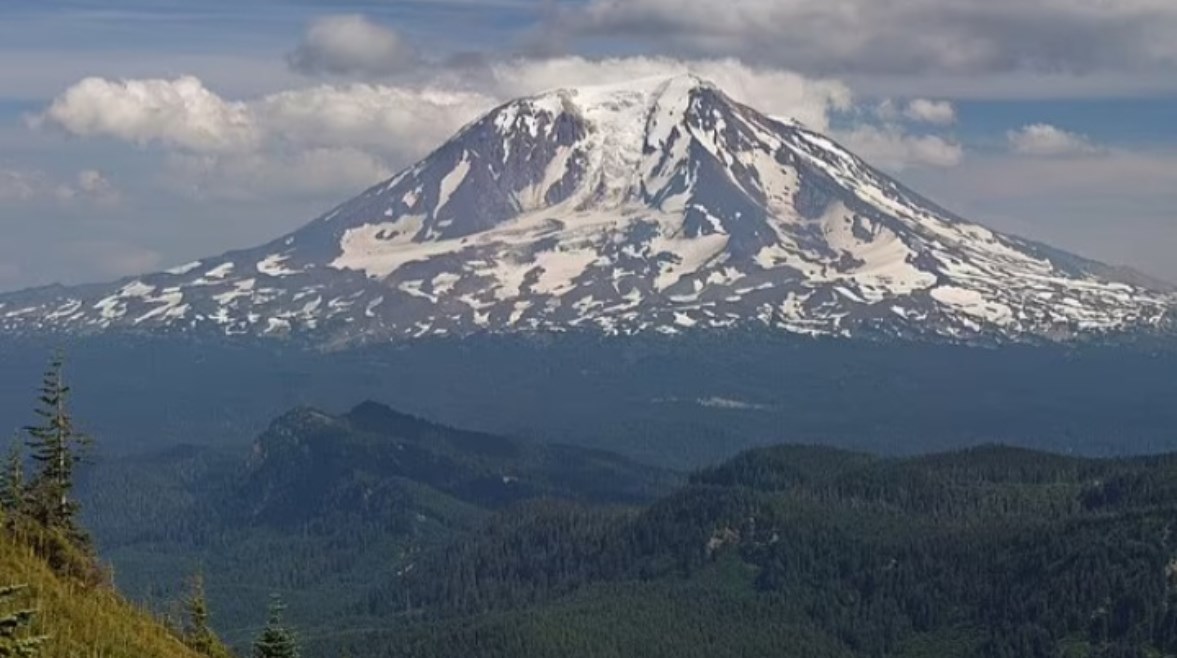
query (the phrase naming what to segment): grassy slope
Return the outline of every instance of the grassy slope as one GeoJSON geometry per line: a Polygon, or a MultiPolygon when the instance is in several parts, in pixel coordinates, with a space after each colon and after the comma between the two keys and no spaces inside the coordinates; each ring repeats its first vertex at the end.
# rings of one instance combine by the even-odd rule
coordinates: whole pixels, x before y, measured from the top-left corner
{"type": "Polygon", "coordinates": [[[52,573],[45,563],[6,537],[0,537],[0,584],[28,584],[30,588],[26,600],[39,610],[32,633],[49,635],[39,655],[44,658],[198,658],[196,654],[187,649],[155,619],[127,603],[113,590],[94,590],[62,580],[52,573]]]}

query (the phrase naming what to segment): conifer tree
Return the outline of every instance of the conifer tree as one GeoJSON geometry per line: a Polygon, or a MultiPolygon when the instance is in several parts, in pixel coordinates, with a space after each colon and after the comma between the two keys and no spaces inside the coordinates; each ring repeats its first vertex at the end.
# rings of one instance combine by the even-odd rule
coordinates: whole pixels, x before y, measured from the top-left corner
{"type": "Polygon", "coordinates": [[[269,618],[266,626],[253,645],[252,658],[298,658],[299,654],[297,643],[291,630],[285,626],[283,615],[285,607],[280,598],[273,596],[269,608],[269,618]]]}
{"type": "MultiPolygon", "coordinates": [[[[36,656],[39,647],[47,638],[43,636],[29,636],[26,629],[36,614],[36,610],[22,608],[9,612],[0,613],[0,658],[25,658],[36,656]]],[[[27,589],[27,585],[17,585],[0,588],[0,605],[7,607],[14,596],[27,589]]]]}
{"type": "Polygon", "coordinates": [[[82,450],[89,445],[89,439],[75,429],[68,407],[70,389],[64,381],[64,358],[59,352],[53,358],[43,378],[38,400],[40,405],[36,412],[41,418],[40,424],[26,427],[31,457],[38,465],[38,469],[28,487],[30,516],[47,530],[59,531],[76,545],[82,547],[88,546],[88,538],[77,523],[78,504],[70,496],[73,485],[74,466],[81,460],[82,450]]]}
{"type": "Polygon", "coordinates": [[[202,655],[212,658],[229,658],[231,654],[228,649],[217,636],[210,626],[210,613],[205,594],[203,576],[199,573],[191,579],[189,595],[184,602],[185,618],[183,633],[183,641],[190,648],[202,655]]]}
{"type": "Polygon", "coordinates": [[[19,441],[14,440],[10,448],[9,454],[0,473],[0,506],[4,511],[11,528],[13,519],[22,515],[26,512],[27,495],[24,471],[24,458],[19,441]]]}

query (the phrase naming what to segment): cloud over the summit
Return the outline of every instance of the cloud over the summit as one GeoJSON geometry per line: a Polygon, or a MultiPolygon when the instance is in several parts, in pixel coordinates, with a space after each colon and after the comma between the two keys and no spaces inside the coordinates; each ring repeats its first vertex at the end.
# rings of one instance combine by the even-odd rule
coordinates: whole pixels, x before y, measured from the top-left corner
{"type": "Polygon", "coordinates": [[[90,77],[64,90],[32,123],[78,136],[115,139],[168,152],[172,178],[187,179],[189,188],[203,195],[239,197],[251,191],[278,194],[284,182],[290,192],[343,192],[359,190],[431,151],[465,124],[504,101],[561,87],[619,82],[647,76],[666,76],[691,71],[713,80],[733,96],[770,114],[794,118],[816,129],[827,129],[831,114],[852,104],[852,92],[839,82],[813,79],[788,71],[752,68],[733,60],[684,61],[655,57],[490,60],[475,69],[440,69],[427,85],[400,83],[357,83],[312,85],[251,98],[231,99],[211,90],[198,78],[110,80],[90,77]]]}

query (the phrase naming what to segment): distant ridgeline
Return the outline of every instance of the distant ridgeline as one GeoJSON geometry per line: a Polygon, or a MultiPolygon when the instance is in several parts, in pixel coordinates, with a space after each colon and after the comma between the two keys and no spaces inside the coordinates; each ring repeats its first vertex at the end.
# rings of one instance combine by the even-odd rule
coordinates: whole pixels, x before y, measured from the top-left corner
{"type": "MultiPolygon", "coordinates": [[[[975,347],[921,343],[821,340],[733,330],[670,337],[640,336],[613,339],[577,334],[544,337],[492,336],[434,340],[326,354],[266,343],[95,337],[68,344],[78,414],[108,452],[155,452],[181,444],[225,446],[239,453],[276,417],[299,404],[339,411],[367,398],[392,402],[400,410],[448,425],[610,450],[651,464],[686,470],[716,463],[749,448],[783,443],[824,444],[889,455],[953,450],[989,441],[1090,457],[1177,451],[1177,350],[1163,344],[975,347]]],[[[0,418],[24,417],[27,383],[37,377],[50,342],[0,340],[0,418]]]]}
{"type": "Polygon", "coordinates": [[[229,642],[243,646],[257,627],[250,620],[269,591],[282,591],[310,658],[337,656],[565,656],[733,657],[738,656],[1162,656],[1177,653],[1177,455],[1092,461],[997,446],[901,460],[813,446],[758,449],[692,475],[676,492],[676,476],[605,453],[536,444],[447,428],[367,402],[342,416],[301,408],[273,422],[246,461],[203,448],[176,449],[150,458],[112,460],[95,465],[84,487],[100,546],[115,564],[120,583],[138,599],[170,598],[165,585],[194,564],[204,565],[215,623],[229,642]]]}

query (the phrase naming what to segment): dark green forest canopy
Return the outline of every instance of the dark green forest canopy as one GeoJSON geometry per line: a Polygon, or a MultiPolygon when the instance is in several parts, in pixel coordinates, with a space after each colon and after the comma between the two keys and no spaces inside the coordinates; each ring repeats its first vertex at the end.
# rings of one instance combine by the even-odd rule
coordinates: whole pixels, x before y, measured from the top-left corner
{"type": "Polygon", "coordinates": [[[193,447],[154,458],[155,481],[119,488],[139,466],[125,460],[95,468],[85,491],[95,497],[96,532],[132,591],[143,597],[175,563],[205,566],[216,625],[241,646],[261,622],[231,623],[256,616],[269,590],[284,592],[292,621],[304,632],[306,655],[465,656],[1163,656],[1177,651],[1177,455],[1088,460],[995,445],[914,458],[881,457],[817,446],[786,446],[755,450],[689,476],[671,493],[672,475],[602,453],[566,452],[551,460],[552,448],[444,428],[370,404],[341,417],[301,409],[273,424],[247,462],[193,447]],[[627,491],[666,491],[658,500],[603,491],[568,476],[586,468],[611,474],[627,491]],[[156,523],[129,522],[137,514],[156,523]]]}
{"type": "Polygon", "coordinates": [[[641,655],[720,656],[759,655],[832,656],[1161,656],[1177,651],[1177,456],[1120,460],[1081,460],[994,445],[963,452],[910,459],[881,459],[823,448],[785,447],[755,451],[696,474],[686,488],[639,513],[603,518],[597,511],[575,507],[533,507],[496,520],[477,536],[422,559],[420,567],[371,598],[375,608],[390,611],[406,600],[430,621],[387,635],[414,648],[386,650],[385,655],[443,655],[456,649],[474,655],[624,655],[641,647],[641,655]]]}

